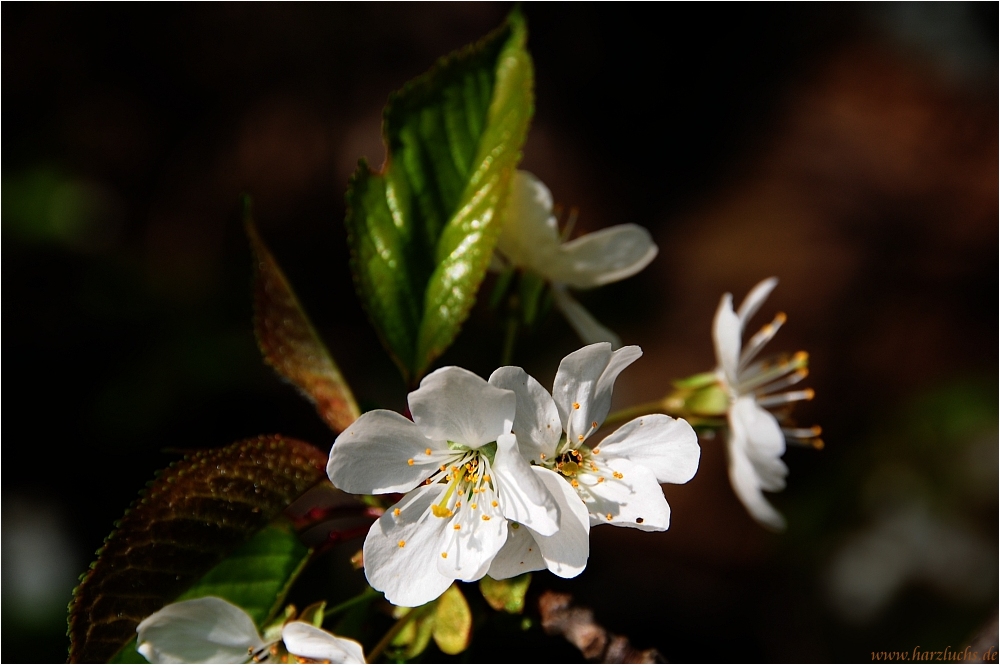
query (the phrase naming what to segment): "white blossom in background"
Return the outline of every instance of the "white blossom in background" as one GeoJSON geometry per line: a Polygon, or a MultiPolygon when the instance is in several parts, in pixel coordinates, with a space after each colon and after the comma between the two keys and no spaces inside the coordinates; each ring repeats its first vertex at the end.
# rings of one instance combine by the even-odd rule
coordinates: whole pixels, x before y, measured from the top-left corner
{"type": "Polygon", "coordinates": [[[785,451],[786,439],[797,441],[813,441],[818,448],[821,444],[815,438],[820,433],[818,427],[805,429],[782,428],[775,416],[766,409],[813,398],[812,389],[784,391],[805,378],[808,355],[802,352],[775,361],[755,360],[765,344],[772,339],[787,317],[781,312],[743,345],[742,338],[746,324],[759,309],[778,282],[772,277],[757,284],[744,299],[738,310],[734,312],[731,293],[722,297],[713,325],[713,335],[718,365],[716,372],[729,398],[727,447],[730,479],[735,492],[752,517],[769,528],[781,531],[785,526],[785,518],[764,498],[763,491],[775,492],[784,489],[788,470],[781,458],[785,451]]]}
{"type": "Polygon", "coordinates": [[[517,416],[514,427],[521,452],[534,463],[541,466],[574,492],[586,508],[591,525],[611,524],[649,531],[667,530],[670,519],[670,510],[659,483],[686,483],[694,476],[701,458],[696,433],[686,421],[657,413],[631,420],[593,447],[586,441],[597,431],[609,413],[614,382],[621,371],[641,356],[640,347],[630,346],[614,351],[609,343],[595,343],[570,354],[560,362],[551,396],[536,380],[517,367],[499,368],[490,378],[491,384],[514,391],[517,396],[517,416]]]}
{"type": "Polygon", "coordinates": [[[375,410],[364,414],[335,439],[326,471],[334,485],[347,492],[369,494],[406,492],[404,498],[372,525],[363,548],[365,572],[370,584],[396,606],[420,606],[440,596],[455,580],[474,581],[484,577],[508,537],[508,519],[543,535],[553,535],[559,528],[558,500],[519,452],[516,437],[510,432],[515,418],[516,394],[491,385],[475,374],[456,367],[446,367],[429,374],[407,398],[413,421],[391,411],[375,410]]]}
{"type": "Polygon", "coordinates": [[[516,267],[532,271],[545,279],[551,286],[554,302],[585,344],[606,341],[618,348],[621,344],[617,335],[601,324],[571,296],[568,289],[589,289],[628,278],[645,268],[657,255],[658,249],[647,230],[635,224],[625,224],[603,229],[566,242],[560,235],[556,218],[553,214],[553,199],[547,187],[533,175],[524,171],[517,171],[513,179],[508,210],[496,247],[502,256],[516,267]]]}
{"type": "Polygon", "coordinates": [[[206,597],[170,604],[143,620],[137,627],[137,651],[151,663],[234,663],[259,662],[278,652],[279,641],[287,652],[298,657],[333,663],[365,663],[362,648],[356,641],[337,637],[309,623],[298,621],[287,622],[281,629],[281,635],[269,640],[261,637],[251,617],[242,609],[220,598],[206,597]]]}

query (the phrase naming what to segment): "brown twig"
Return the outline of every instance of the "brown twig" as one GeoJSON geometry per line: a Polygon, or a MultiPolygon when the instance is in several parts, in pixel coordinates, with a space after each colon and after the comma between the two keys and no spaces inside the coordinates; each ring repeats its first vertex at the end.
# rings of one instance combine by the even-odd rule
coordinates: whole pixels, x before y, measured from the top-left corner
{"type": "Polygon", "coordinates": [[[588,608],[573,605],[571,594],[544,591],[540,597],[538,603],[542,626],[547,634],[562,636],[581,651],[585,659],[591,662],[610,663],[660,663],[665,662],[656,649],[640,650],[633,647],[627,637],[613,634],[595,622],[593,612],[588,608]]]}

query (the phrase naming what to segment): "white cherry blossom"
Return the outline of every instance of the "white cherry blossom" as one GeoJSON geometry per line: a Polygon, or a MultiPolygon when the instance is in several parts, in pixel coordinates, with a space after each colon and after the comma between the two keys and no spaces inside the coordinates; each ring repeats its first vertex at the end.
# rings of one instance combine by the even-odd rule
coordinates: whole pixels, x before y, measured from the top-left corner
{"type": "Polygon", "coordinates": [[[258,662],[267,660],[273,650],[277,651],[279,641],[287,652],[299,657],[334,663],[365,663],[361,645],[353,640],[337,637],[309,623],[298,621],[287,622],[281,629],[280,638],[276,633],[271,640],[261,637],[252,619],[244,610],[218,597],[205,597],[170,604],[146,618],[137,626],[137,649],[150,663],[235,663],[258,662]]]}
{"type": "Polygon", "coordinates": [[[475,374],[456,367],[446,367],[429,374],[407,398],[413,421],[391,411],[377,410],[364,414],[335,440],[328,463],[327,472],[334,485],[351,493],[406,493],[402,500],[390,509],[370,528],[363,550],[366,575],[370,584],[396,606],[419,606],[440,596],[454,580],[473,581],[484,577],[507,538],[509,519],[546,536],[555,533],[560,526],[557,499],[519,453],[517,440],[511,431],[515,416],[516,394],[491,385],[475,374]]]}
{"type": "MultiPolygon", "coordinates": [[[[701,456],[695,432],[686,421],[659,414],[645,416],[629,421],[594,447],[586,442],[599,428],[609,413],[614,382],[620,372],[641,356],[641,349],[632,345],[613,352],[610,343],[597,343],[585,347],[565,357],[559,366],[551,395],[534,379],[517,367],[501,367],[491,376],[490,383],[517,393],[517,410],[513,430],[517,435],[521,452],[534,463],[569,485],[583,502],[591,525],[610,524],[660,532],[669,527],[670,511],[659,483],[686,483],[695,473],[701,456]]],[[[535,538],[541,548],[542,559],[546,556],[544,539],[535,538]]]]}
{"type": "Polygon", "coordinates": [[[624,279],[638,273],[657,256],[658,249],[647,230],[635,224],[624,224],[603,229],[566,242],[561,238],[553,211],[553,199],[547,187],[533,175],[524,171],[517,171],[513,179],[508,211],[497,245],[497,250],[514,266],[534,272],[550,283],[554,302],[580,337],[586,343],[605,341],[619,348],[620,340],[616,334],[601,324],[571,296],[568,289],[589,289],[624,279]]]}
{"type": "Polygon", "coordinates": [[[785,451],[786,440],[811,440],[819,434],[819,428],[798,429],[781,427],[775,417],[766,409],[813,398],[812,389],[784,391],[807,376],[807,356],[803,351],[776,361],[756,360],[760,351],[774,336],[787,317],[781,312],[743,345],[741,341],[746,324],[757,311],[777,284],[777,279],[772,277],[757,284],[744,299],[738,310],[734,311],[731,294],[725,294],[722,298],[714,320],[713,335],[718,365],[716,372],[729,397],[727,446],[730,480],[735,492],[753,518],[775,531],[785,528],[785,518],[764,498],[763,491],[775,492],[784,489],[788,470],[781,458],[785,451]]]}

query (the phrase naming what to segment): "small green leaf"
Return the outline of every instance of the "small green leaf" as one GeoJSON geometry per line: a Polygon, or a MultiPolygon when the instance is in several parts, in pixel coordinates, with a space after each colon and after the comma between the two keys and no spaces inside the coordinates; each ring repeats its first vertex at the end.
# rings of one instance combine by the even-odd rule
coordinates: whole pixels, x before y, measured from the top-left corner
{"type": "Polygon", "coordinates": [[[383,172],[373,174],[363,160],[353,177],[347,195],[346,223],[356,286],[375,328],[406,379],[414,383],[452,342],[470,310],[489,263],[499,233],[511,178],[518,163],[533,109],[533,66],[525,47],[527,27],[516,9],[504,25],[480,42],[442,59],[430,71],[391,96],[384,114],[383,132],[388,154],[383,172]]]}
{"type": "Polygon", "coordinates": [[[531,573],[525,573],[516,577],[503,580],[495,580],[488,576],[482,578],[479,585],[484,598],[494,610],[515,614],[519,614],[523,612],[526,594],[531,581],[531,573]]]}
{"type": "Polygon", "coordinates": [[[433,638],[439,649],[444,653],[450,655],[455,655],[465,650],[468,646],[471,638],[472,616],[469,606],[457,584],[453,584],[437,601],[437,606],[434,616],[433,638]]]}
{"type": "Polygon", "coordinates": [[[411,660],[422,654],[429,644],[435,628],[437,600],[426,605],[408,610],[408,614],[413,612],[413,617],[400,631],[392,641],[392,646],[405,647],[400,654],[404,660],[411,660]]]}
{"type": "Polygon", "coordinates": [[[249,215],[249,206],[247,202],[246,229],[255,258],[254,285],[254,327],[259,346],[266,362],[299,389],[305,397],[314,403],[321,417],[338,434],[360,416],[360,410],[351,391],[326,347],[319,337],[276,261],[260,237],[249,215]]]}
{"type": "MultiPolygon", "coordinates": [[[[245,610],[259,628],[280,608],[291,585],[309,559],[310,550],[303,545],[289,524],[282,519],[258,532],[253,538],[216,566],[185,592],[177,597],[174,602],[209,596],[220,597],[245,610]]],[[[108,662],[121,663],[137,663],[146,662],[136,650],[135,637],[108,662]]]]}
{"type": "Polygon", "coordinates": [[[178,597],[270,523],[290,503],[325,476],[326,454],[308,444],[277,436],[261,436],[222,448],[197,452],[165,469],[126,513],[98,553],[98,557],[75,590],[69,616],[70,662],[105,662],[134,637],[137,623],[178,597]]]}

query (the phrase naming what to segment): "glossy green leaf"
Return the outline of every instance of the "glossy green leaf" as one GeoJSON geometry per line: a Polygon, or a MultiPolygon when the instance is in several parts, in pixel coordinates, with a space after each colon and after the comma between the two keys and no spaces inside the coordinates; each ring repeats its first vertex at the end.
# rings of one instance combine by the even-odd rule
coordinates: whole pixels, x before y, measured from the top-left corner
{"type": "MultiPolygon", "coordinates": [[[[245,610],[259,628],[280,609],[290,587],[309,559],[310,549],[303,545],[288,522],[280,519],[258,532],[253,538],[216,566],[172,602],[176,602],[209,596],[220,597],[245,610]]],[[[135,637],[108,662],[121,663],[139,663],[147,661],[136,651],[135,637]]]]}
{"type": "Polygon", "coordinates": [[[525,573],[513,578],[502,580],[495,580],[488,576],[481,578],[479,585],[484,598],[491,607],[498,611],[503,611],[513,614],[520,614],[524,610],[525,599],[531,580],[531,573],[525,573]]]}
{"type": "Polygon", "coordinates": [[[123,517],[74,592],[69,618],[70,660],[74,662],[105,662],[134,637],[137,623],[184,593],[272,522],[288,504],[325,477],[326,454],[308,444],[279,436],[262,436],[221,448],[197,452],[170,466],[157,477],[123,517]]]}
{"type": "Polygon", "coordinates": [[[433,639],[442,652],[449,655],[455,655],[465,650],[468,646],[471,639],[472,621],[472,614],[466,599],[457,585],[453,584],[437,601],[437,605],[434,615],[433,639]]]}
{"type": "Polygon", "coordinates": [[[378,334],[408,381],[415,382],[452,342],[474,302],[498,236],[512,176],[517,166],[533,109],[533,67],[525,47],[526,29],[520,13],[515,10],[503,26],[480,42],[442,59],[428,72],[392,95],[385,110],[383,132],[388,154],[384,171],[374,174],[362,160],[348,190],[346,222],[356,286],[378,334]]]}
{"type": "Polygon", "coordinates": [[[259,346],[266,362],[298,388],[305,397],[314,403],[319,414],[335,432],[340,433],[361,415],[353,394],[299,302],[287,279],[260,236],[247,211],[246,230],[255,258],[254,283],[254,327],[259,346]]]}

